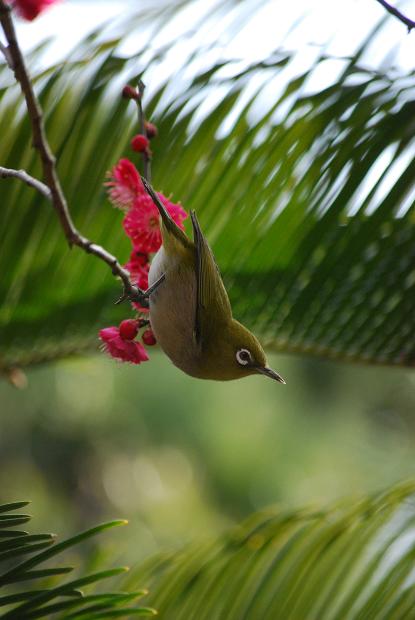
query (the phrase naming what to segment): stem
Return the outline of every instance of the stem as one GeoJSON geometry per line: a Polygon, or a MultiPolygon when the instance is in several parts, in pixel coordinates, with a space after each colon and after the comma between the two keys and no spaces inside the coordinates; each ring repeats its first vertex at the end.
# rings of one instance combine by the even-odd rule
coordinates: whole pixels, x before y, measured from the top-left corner
{"type": "Polygon", "coordinates": [[[415,28],[415,22],[407,17],[401,12],[397,9],[384,0],[375,0],[378,2],[391,14],[401,21],[404,25],[405,24],[408,30],[408,33],[415,28]]]}
{"type": "MultiPolygon", "coordinates": [[[[142,80],[139,80],[138,85],[138,90],[139,96],[136,100],[138,113],[138,121],[139,125],[140,133],[145,136],[146,135],[145,122],[145,118],[142,101],[144,95],[145,85],[142,80]]],[[[147,149],[142,152],[143,162],[143,174],[144,178],[151,182],[151,157],[147,149]]]]}
{"type": "Polygon", "coordinates": [[[26,171],[22,170],[17,170],[5,168],[0,166],[0,178],[16,178],[20,180],[36,190],[49,200],[52,200],[52,195],[49,187],[37,179],[29,175],[26,171]]]}
{"type": "Polygon", "coordinates": [[[11,69],[12,67],[12,61],[10,56],[8,47],[6,46],[0,41],[0,50],[3,54],[5,58],[6,62],[9,66],[11,69]]]}
{"type": "Polygon", "coordinates": [[[25,100],[32,128],[33,140],[33,146],[38,152],[41,160],[43,173],[46,185],[30,176],[26,172],[1,168],[0,177],[16,177],[37,190],[44,196],[49,199],[58,216],[60,223],[70,247],[75,244],[86,252],[94,255],[110,266],[113,274],[122,280],[124,291],[123,297],[131,299],[144,298],[143,292],[131,283],[128,272],[123,268],[115,257],[102,247],[82,236],[76,228],[72,220],[56,169],[56,160],[50,148],[46,135],[42,110],[33,88],[17,39],[11,15],[11,8],[4,0],[0,0],[0,21],[9,47],[1,45],[1,49],[5,55],[7,61],[21,87],[25,100]]]}

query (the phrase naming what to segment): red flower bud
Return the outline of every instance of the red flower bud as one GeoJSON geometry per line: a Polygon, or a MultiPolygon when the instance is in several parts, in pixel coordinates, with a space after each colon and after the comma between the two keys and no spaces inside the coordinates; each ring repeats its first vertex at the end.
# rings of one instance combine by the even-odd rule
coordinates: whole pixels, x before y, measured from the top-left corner
{"type": "Polygon", "coordinates": [[[133,340],[137,336],[138,330],[139,325],[137,320],[133,319],[128,319],[121,322],[119,326],[119,333],[120,337],[124,340],[133,340]]]}
{"type": "Polygon", "coordinates": [[[153,332],[151,329],[148,329],[143,332],[142,337],[143,342],[148,346],[152,346],[156,344],[157,342],[153,332]]]}
{"type": "Polygon", "coordinates": [[[149,141],[147,137],[141,134],[138,134],[132,138],[131,143],[131,147],[133,151],[140,152],[145,152],[149,145],[149,141]]]}
{"type": "Polygon", "coordinates": [[[13,5],[16,9],[18,14],[23,18],[30,21],[34,20],[36,17],[51,5],[55,3],[58,0],[15,0],[12,4],[10,0],[7,0],[8,3],[13,5]]]}
{"type": "Polygon", "coordinates": [[[147,138],[151,140],[152,138],[156,137],[158,133],[158,129],[157,128],[154,124],[150,122],[146,122],[145,125],[145,129],[147,138]]]}
{"type": "Polygon", "coordinates": [[[128,99],[138,100],[140,97],[139,91],[130,85],[126,85],[122,90],[122,97],[128,99]]]}

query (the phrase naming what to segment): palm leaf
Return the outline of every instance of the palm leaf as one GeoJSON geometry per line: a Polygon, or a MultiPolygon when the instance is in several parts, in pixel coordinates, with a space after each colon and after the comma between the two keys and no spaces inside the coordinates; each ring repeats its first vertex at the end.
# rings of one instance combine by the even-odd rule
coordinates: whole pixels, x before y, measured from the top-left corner
{"type": "Polygon", "coordinates": [[[283,619],[329,620],[386,619],[412,617],[415,601],[415,585],[413,577],[415,510],[414,498],[415,484],[409,481],[385,492],[353,503],[344,501],[323,511],[269,511],[254,516],[215,542],[188,547],[177,553],[153,558],[133,576],[150,583],[152,604],[157,607],[161,616],[174,620],[224,618],[228,620],[283,619]]]}
{"type": "MultiPolygon", "coordinates": [[[[199,64],[194,60],[213,46],[197,49],[166,79],[158,78],[163,60],[174,48],[174,42],[145,46],[129,58],[119,52],[125,33],[145,26],[160,30],[175,14],[172,8],[131,16],[114,30],[91,34],[63,64],[34,72],[36,87],[47,114],[47,130],[59,161],[59,171],[77,227],[86,235],[107,247],[123,261],[128,259],[129,247],[120,227],[120,216],[109,207],[102,185],[106,172],[122,154],[128,154],[128,141],[134,129],[134,114],[119,97],[120,86],[142,74],[149,87],[146,110],[159,128],[159,137],[154,144],[154,186],[182,201],[186,209],[195,208],[223,272],[236,317],[246,323],[272,349],[375,363],[411,365],[415,362],[414,265],[414,151],[411,126],[414,110],[412,91],[413,75],[401,75],[395,70],[371,71],[363,65],[362,54],[376,35],[376,28],[353,57],[342,60],[343,68],[337,80],[320,92],[309,92],[306,84],[328,59],[322,50],[308,67],[294,74],[295,55],[277,48],[265,61],[242,65],[230,60],[199,64]]],[[[129,310],[112,305],[120,290],[106,266],[92,257],[67,248],[57,221],[46,201],[15,180],[1,180],[0,260],[2,265],[0,322],[1,368],[22,366],[97,347],[96,329],[123,319],[129,310]]],[[[5,67],[0,68],[0,164],[39,174],[39,164],[29,146],[30,131],[19,91],[5,67]]],[[[230,29],[241,28],[250,16],[251,3],[244,2],[230,29]]],[[[214,7],[213,13],[232,15],[232,3],[214,7]]],[[[36,68],[41,50],[34,50],[29,63],[36,68]]],[[[198,40],[194,30],[188,32],[188,40],[198,40]]]]}
{"type": "Polygon", "coordinates": [[[11,511],[26,506],[27,501],[0,505],[1,518],[0,525],[0,589],[0,618],[6,618],[24,620],[39,618],[50,618],[52,613],[54,618],[81,618],[114,617],[139,615],[143,616],[154,615],[155,611],[149,608],[135,605],[126,607],[147,593],[143,590],[138,591],[101,593],[85,595],[79,588],[99,583],[104,580],[125,573],[126,568],[113,568],[84,576],[52,586],[49,580],[45,586],[45,578],[60,577],[72,571],[73,567],[36,568],[63,551],[95,536],[110,528],[124,524],[126,521],[113,521],[97,526],[59,543],[55,543],[55,536],[50,534],[39,534],[31,535],[26,532],[10,529],[21,522],[18,517],[24,517],[26,522],[31,519],[29,515],[7,514],[11,511]],[[43,587],[29,590],[21,590],[21,584],[35,580],[43,587]],[[16,557],[31,554],[32,558],[16,563],[16,557]]]}

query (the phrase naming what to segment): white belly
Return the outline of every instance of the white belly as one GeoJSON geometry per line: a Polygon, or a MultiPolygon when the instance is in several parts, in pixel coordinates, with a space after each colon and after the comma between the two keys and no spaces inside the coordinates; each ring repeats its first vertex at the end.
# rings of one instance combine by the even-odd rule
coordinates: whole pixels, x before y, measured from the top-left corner
{"type": "Polygon", "coordinates": [[[172,261],[161,247],[153,259],[149,273],[149,287],[164,273],[165,279],[150,297],[150,323],[159,345],[174,364],[188,374],[192,374],[196,371],[198,350],[195,344],[194,332],[196,294],[196,279],[194,270],[179,261],[172,261]]]}

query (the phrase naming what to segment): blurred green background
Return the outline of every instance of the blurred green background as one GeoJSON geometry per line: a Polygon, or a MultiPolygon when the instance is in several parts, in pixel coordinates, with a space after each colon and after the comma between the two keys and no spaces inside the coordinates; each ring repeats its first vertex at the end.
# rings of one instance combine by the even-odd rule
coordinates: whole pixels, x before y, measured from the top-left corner
{"type": "Polygon", "coordinates": [[[267,505],[280,503],[285,506],[324,505],[334,498],[375,490],[413,474],[415,379],[412,371],[358,365],[354,366],[291,356],[271,356],[272,365],[288,380],[285,387],[260,377],[225,383],[197,381],[176,370],[162,354],[152,350],[150,362],[137,367],[125,366],[101,356],[73,359],[28,371],[28,387],[20,391],[2,381],[0,385],[1,419],[0,454],[0,484],[2,500],[28,498],[33,501],[33,529],[54,530],[64,534],[114,516],[128,518],[131,524],[111,537],[123,559],[134,564],[153,552],[221,532],[230,524],[267,505]]]}

